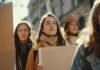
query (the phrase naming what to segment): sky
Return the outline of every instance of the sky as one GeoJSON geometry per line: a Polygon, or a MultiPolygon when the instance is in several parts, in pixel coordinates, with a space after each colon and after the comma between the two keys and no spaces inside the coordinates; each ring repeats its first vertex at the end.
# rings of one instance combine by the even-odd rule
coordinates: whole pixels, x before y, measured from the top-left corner
{"type": "Polygon", "coordinates": [[[25,18],[28,14],[28,10],[27,6],[28,6],[30,0],[7,0],[4,2],[9,3],[7,2],[12,2],[13,4],[13,18],[14,22],[13,20],[14,26],[14,30],[16,26],[21,20],[21,19],[25,18]]]}

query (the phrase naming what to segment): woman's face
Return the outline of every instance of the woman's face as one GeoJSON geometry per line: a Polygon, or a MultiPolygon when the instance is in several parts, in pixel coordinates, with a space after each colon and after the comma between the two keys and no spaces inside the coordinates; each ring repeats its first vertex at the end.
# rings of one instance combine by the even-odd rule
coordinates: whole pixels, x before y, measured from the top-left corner
{"type": "Polygon", "coordinates": [[[29,36],[29,31],[28,27],[24,24],[23,24],[19,26],[17,33],[20,41],[22,42],[26,42],[29,36]]]}
{"type": "Polygon", "coordinates": [[[74,34],[78,33],[78,24],[75,22],[70,22],[70,23],[67,30],[69,33],[74,34]]]}
{"type": "Polygon", "coordinates": [[[43,32],[48,35],[52,35],[50,36],[55,35],[56,35],[57,31],[57,23],[55,18],[53,17],[47,17],[44,22],[43,27],[42,33],[43,32]]]}

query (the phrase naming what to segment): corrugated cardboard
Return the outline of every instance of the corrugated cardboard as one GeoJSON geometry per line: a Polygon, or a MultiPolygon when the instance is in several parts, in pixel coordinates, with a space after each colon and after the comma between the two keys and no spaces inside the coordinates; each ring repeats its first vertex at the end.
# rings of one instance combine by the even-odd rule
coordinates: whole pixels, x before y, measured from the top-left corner
{"type": "Polygon", "coordinates": [[[15,58],[15,51],[14,42],[13,27],[13,17],[12,13],[13,15],[12,7],[12,3],[6,3],[8,4],[0,5],[0,70],[14,70],[15,58]]]}
{"type": "Polygon", "coordinates": [[[40,48],[39,51],[39,64],[42,64],[44,69],[45,70],[70,70],[71,65],[73,57],[74,57],[74,55],[76,47],[69,47],[63,46],[61,47],[52,47],[40,48]]]}

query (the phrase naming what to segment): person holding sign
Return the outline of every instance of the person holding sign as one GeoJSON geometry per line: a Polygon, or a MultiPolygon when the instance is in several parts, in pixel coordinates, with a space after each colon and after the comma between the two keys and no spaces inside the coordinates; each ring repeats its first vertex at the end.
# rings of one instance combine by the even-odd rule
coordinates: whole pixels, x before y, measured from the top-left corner
{"type": "Polygon", "coordinates": [[[65,46],[65,42],[61,34],[59,26],[59,22],[55,15],[53,15],[53,14],[49,12],[44,15],[43,16],[41,19],[40,24],[40,28],[37,40],[37,44],[35,49],[32,48],[30,51],[28,58],[27,67],[26,65],[26,70],[38,70],[36,69],[41,70],[42,70],[42,66],[39,65],[38,67],[39,62],[39,58],[38,51],[39,48],[51,47],[60,46],[65,46]],[[37,54],[36,56],[36,52],[32,52],[35,51],[37,51],[37,54]]]}

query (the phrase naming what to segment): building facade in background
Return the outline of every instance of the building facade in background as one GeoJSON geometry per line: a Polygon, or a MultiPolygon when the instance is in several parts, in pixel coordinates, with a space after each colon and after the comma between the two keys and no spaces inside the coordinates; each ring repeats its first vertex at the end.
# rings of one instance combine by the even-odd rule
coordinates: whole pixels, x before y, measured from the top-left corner
{"type": "Polygon", "coordinates": [[[30,0],[30,2],[28,6],[29,12],[28,20],[34,25],[34,28],[37,32],[38,29],[40,20],[42,15],[49,11],[55,14],[60,21],[61,22],[60,25],[61,26],[63,27],[65,22],[66,22],[66,17],[67,15],[72,13],[76,15],[76,16],[79,20],[80,24],[80,29],[83,28],[85,22],[89,12],[91,8],[91,4],[90,0],[30,0]]]}

